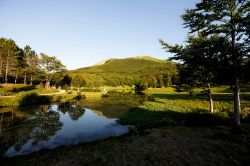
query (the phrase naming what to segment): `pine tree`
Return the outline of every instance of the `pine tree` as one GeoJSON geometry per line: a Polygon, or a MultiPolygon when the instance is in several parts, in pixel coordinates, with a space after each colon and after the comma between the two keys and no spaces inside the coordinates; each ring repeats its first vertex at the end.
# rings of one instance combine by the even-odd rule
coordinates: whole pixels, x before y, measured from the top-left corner
{"type": "Polygon", "coordinates": [[[230,56],[231,61],[233,70],[232,85],[234,93],[234,102],[235,124],[236,126],[240,126],[240,89],[239,84],[240,68],[242,61],[245,57],[249,57],[249,20],[250,0],[203,0],[199,3],[197,3],[195,8],[186,11],[182,18],[183,18],[185,27],[189,28],[191,33],[201,33],[207,36],[211,35],[216,34],[230,38],[230,42],[229,46],[230,56]]]}

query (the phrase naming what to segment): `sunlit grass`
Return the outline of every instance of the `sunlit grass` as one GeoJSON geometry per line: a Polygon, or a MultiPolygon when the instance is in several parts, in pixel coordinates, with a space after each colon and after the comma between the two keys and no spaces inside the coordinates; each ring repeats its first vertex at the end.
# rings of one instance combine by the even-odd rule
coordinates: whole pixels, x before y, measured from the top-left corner
{"type": "MultiPolygon", "coordinates": [[[[214,105],[214,109],[215,113],[209,113],[209,104],[207,95],[190,95],[186,92],[182,93],[173,92],[174,88],[164,88],[160,89],[147,89],[145,93],[149,95],[148,100],[139,106],[132,109],[129,113],[122,117],[119,122],[133,124],[140,128],[148,128],[165,125],[194,125],[201,126],[205,125],[210,126],[221,124],[227,124],[233,122],[232,117],[233,119],[233,94],[223,93],[219,93],[213,94],[214,105]]],[[[250,95],[246,94],[241,94],[241,117],[243,121],[248,121],[250,118],[250,95]]],[[[227,87],[218,87],[216,92],[221,92],[227,87]]]]}
{"type": "Polygon", "coordinates": [[[27,92],[31,92],[39,94],[48,94],[55,93],[58,91],[54,88],[48,90],[38,85],[34,86],[36,85],[20,84],[1,84],[0,87],[0,96],[15,96],[19,94],[20,93],[27,92]]]}
{"type": "Polygon", "coordinates": [[[152,93],[163,94],[172,94],[177,93],[174,87],[168,87],[166,88],[149,88],[145,90],[145,93],[149,95],[154,94],[152,93]]]}

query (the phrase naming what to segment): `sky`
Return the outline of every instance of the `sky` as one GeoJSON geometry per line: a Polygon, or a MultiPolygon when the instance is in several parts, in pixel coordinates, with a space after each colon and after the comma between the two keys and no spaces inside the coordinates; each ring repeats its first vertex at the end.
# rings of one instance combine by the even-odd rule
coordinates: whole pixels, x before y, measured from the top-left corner
{"type": "Polygon", "coordinates": [[[0,37],[10,38],[16,41],[17,45],[22,48],[26,45],[30,45],[37,53],[45,53],[51,56],[56,56],[69,70],[92,65],[102,60],[110,58],[122,58],[147,55],[161,59],[167,59],[171,54],[165,52],[157,40],[162,39],[171,44],[184,43],[188,30],[184,28],[183,23],[180,16],[185,12],[185,9],[193,8],[199,0],[0,0],[0,37]]]}

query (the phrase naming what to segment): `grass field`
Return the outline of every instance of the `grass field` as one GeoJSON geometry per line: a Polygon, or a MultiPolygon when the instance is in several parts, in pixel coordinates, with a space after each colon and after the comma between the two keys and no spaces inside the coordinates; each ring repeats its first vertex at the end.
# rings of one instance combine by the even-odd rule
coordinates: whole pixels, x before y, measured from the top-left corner
{"type": "Polygon", "coordinates": [[[31,92],[39,94],[44,94],[55,93],[58,91],[55,89],[46,90],[45,88],[41,87],[38,85],[34,86],[36,85],[20,84],[1,84],[0,87],[0,96],[15,96],[21,93],[28,92],[32,93],[31,92]]]}
{"type": "MultiPolygon", "coordinates": [[[[140,128],[149,128],[163,126],[174,126],[178,125],[191,126],[204,126],[227,125],[233,123],[233,95],[230,93],[224,93],[224,90],[229,87],[217,87],[213,90],[217,92],[213,94],[214,106],[215,113],[211,114],[209,111],[209,104],[207,100],[209,98],[205,95],[200,95],[194,96],[189,94],[185,92],[178,93],[171,87],[167,88],[151,89],[146,89],[146,94],[149,96],[147,101],[141,105],[132,109],[131,111],[120,119],[120,122],[123,123],[133,124],[140,128]]],[[[248,91],[241,95],[241,117],[243,122],[250,122],[250,95],[249,91],[248,91]]]]}
{"type": "MultiPolygon", "coordinates": [[[[146,91],[147,96],[137,96],[132,93],[110,93],[110,97],[106,98],[101,98],[97,92],[85,92],[87,99],[82,101],[83,107],[100,110],[103,110],[103,115],[108,110],[113,109],[109,116],[119,117],[119,122],[127,124],[135,124],[138,130],[132,131],[128,134],[124,136],[75,145],[69,145],[50,150],[46,149],[26,156],[21,156],[8,159],[4,159],[0,161],[0,165],[103,165],[205,165],[233,165],[249,165],[250,161],[250,141],[250,96],[247,88],[241,96],[241,111],[242,125],[240,130],[233,129],[233,102],[232,94],[224,91],[228,87],[215,87],[213,96],[216,113],[211,114],[208,110],[209,104],[207,100],[207,96],[202,95],[192,96],[185,92],[179,93],[172,88],[148,89],[146,91]],[[134,108],[121,113],[126,108],[132,108],[134,108]]],[[[53,98],[61,101],[71,99],[76,94],[55,95],[53,98]]]]}

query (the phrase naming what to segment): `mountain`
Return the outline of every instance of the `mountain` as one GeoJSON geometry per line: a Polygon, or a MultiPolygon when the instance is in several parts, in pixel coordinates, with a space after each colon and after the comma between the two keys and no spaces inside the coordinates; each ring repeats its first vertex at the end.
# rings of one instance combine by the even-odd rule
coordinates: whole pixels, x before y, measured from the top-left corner
{"type": "Polygon", "coordinates": [[[135,56],[137,57],[132,57],[130,58],[136,59],[147,60],[152,61],[159,62],[163,63],[167,61],[165,60],[159,59],[149,56],[135,56]]]}
{"type": "Polygon", "coordinates": [[[100,61],[94,64],[93,66],[102,65],[106,63],[108,61],[113,59],[111,58],[107,58],[107,59],[100,61]]]}
{"type": "Polygon", "coordinates": [[[165,86],[171,84],[172,79],[176,74],[176,65],[175,63],[158,59],[148,56],[137,56],[139,57],[134,57],[122,59],[112,59],[106,60],[101,64],[89,67],[82,68],[70,71],[70,75],[74,78],[75,75],[82,75],[86,78],[87,86],[98,86],[107,85],[111,86],[128,85],[133,85],[136,83],[144,82],[144,83],[154,87],[159,86],[165,86]]]}

